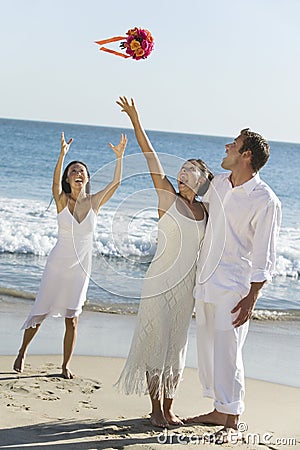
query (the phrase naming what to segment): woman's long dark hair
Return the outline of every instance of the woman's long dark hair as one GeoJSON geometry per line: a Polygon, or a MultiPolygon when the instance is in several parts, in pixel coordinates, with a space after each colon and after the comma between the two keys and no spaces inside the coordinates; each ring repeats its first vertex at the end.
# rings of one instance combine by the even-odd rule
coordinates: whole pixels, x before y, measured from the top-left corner
{"type": "Polygon", "coordinates": [[[88,177],[88,182],[86,185],[85,189],[87,194],[91,193],[90,192],[90,174],[88,168],[86,164],[80,161],[71,161],[66,167],[63,172],[61,184],[62,184],[62,190],[67,194],[71,193],[71,190],[70,185],[66,180],[68,176],[68,171],[71,165],[72,166],[74,164],[79,164],[83,165],[86,169],[88,177]]]}
{"type": "Polygon", "coordinates": [[[197,194],[199,196],[203,196],[207,191],[210,185],[211,180],[215,177],[214,176],[212,172],[209,169],[206,163],[201,159],[190,159],[187,161],[196,162],[198,166],[199,166],[201,171],[206,178],[206,182],[202,185],[199,188],[197,194]]]}

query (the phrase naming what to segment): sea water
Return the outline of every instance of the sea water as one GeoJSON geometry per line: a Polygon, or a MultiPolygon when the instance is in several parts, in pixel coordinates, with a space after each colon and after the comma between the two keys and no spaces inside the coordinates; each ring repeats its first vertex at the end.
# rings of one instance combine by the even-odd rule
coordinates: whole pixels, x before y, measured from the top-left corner
{"type": "MultiPolygon", "coordinates": [[[[112,180],[116,157],[107,143],[117,144],[121,133],[125,132],[129,140],[124,159],[123,181],[120,187],[111,199],[101,208],[94,238],[93,265],[85,309],[93,311],[115,312],[124,314],[137,313],[143,279],[155,252],[157,233],[157,198],[145,160],[137,144],[132,130],[105,127],[0,119],[1,188],[0,193],[0,301],[10,309],[17,301],[20,310],[25,302],[32,303],[38,288],[47,257],[57,238],[56,206],[52,200],[51,189],[54,168],[60,151],[60,135],[63,130],[67,140],[73,137],[74,141],[65,159],[65,165],[72,160],[83,160],[90,169],[92,193],[102,189],[112,180]]],[[[283,218],[277,250],[277,274],[272,283],[264,287],[262,295],[258,302],[245,348],[245,365],[247,376],[298,386],[300,377],[300,283],[299,279],[300,267],[300,201],[298,176],[300,157],[300,144],[281,142],[271,142],[271,155],[267,164],[260,172],[261,176],[271,187],[282,202],[283,218]]],[[[177,174],[183,162],[189,158],[203,158],[214,173],[222,171],[220,164],[225,154],[225,144],[234,138],[164,132],[148,131],[149,137],[158,154],[166,174],[175,187],[177,174]]],[[[193,320],[190,332],[190,342],[187,365],[196,366],[195,328],[193,320]]]]}
{"type": "MultiPolygon", "coordinates": [[[[63,130],[67,139],[73,137],[74,141],[65,160],[65,165],[72,160],[81,160],[88,164],[91,175],[92,193],[100,190],[112,179],[114,168],[114,154],[107,143],[117,144],[122,132],[126,133],[129,140],[124,161],[123,179],[121,187],[100,211],[94,242],[93,267],[88,293],[87,307],[91,309],[114,310],[126,312],[137,312],[144,275],[155,252],[157,224],[157,198],[145,160],[137,144],[132,130],[114,128],[41,122],[0,119],[0,141],[2,180],[0,199],[0,291],[12,296],[33,298],[37,291],[47,256],[56,241],[57,231],[56,208],[51,195],[51,188],[53,172],[60,150],[60,134],[63,130]]],[[[277,275],[272,283],[265,287],[257,305],[257,318],[272,319],[287,317],[297,318],[300,313],[300,295],[299,284],[300,262],[299,229],[300,201],[298,182],[298,172],[300,156],[300,144],[271,142],[271,155],[267,164],[260,172],[261,176],[271,187],[282,202],[283,220],[279,238],[277,254],[277,275]]],[[[225,154],[225,144],[233,138],[149,131],[148,135],[159,156],[166,174],[176,187],[176,176],[184,160],[190,158],[203,158],[214,173],[221,171],[220,164],[225,154]]]]}

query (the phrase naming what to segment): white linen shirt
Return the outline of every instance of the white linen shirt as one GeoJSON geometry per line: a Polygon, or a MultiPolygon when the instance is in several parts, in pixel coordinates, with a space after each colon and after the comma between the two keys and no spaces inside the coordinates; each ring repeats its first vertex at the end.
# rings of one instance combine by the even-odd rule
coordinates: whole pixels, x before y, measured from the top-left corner
{"type": "Polygon", "coordinates": [[[281,221],[281,206],[280,201],[268,185],[260,179],[258,174],[242,185],[233,187],[230,181],[228,173],[222,173],[215,176],[203,201],[208,204],[209,218],[203,243],[197,266],[197,272],[194,296],[196,300],[217,304],[223,303],[222,309],[227,311],[232,309],[239,300],[248,294],[251,282],[260,282],[271,279],[275,269],[276,243],[281,221]],[[224,302],[228,303],[226,308],[224,302]]]}

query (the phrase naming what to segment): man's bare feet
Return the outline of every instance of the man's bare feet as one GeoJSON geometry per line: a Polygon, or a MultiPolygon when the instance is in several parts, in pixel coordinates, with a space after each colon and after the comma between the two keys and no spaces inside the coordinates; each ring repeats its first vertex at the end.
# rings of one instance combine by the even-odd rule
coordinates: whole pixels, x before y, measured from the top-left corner
{"type": "Polygon", "coordinates": [[[183,421],[176,416],[173,412],[174,411],[164,411],[164,415],[166,420],[167,420],[168,424],[174,426],[178,426],[183,425],[183,421]]]}
{"type": "Polygon", "coordinates": [[[17,372],[22,373],[24,369],[25,359],[25,357],[18,354],[18,355],[14,362],[13,369],[14,370],[17,372]]]}
{"type": "Polygon", "coordinates": [[[213,411],[209,413],[183,419],[183,423],[186,424],[198,424],[217,425],[225,425],[227,418],[227,414],[226,414],[219,412],[215,409],[213,411]]]}
{"type": "Polygon", "coordinates": [[[66,367],[62,367],[62,374],[63,378],[68,379],[73,379],[74,377],[74,376],[70,370],[66,367]]]}
{"type": "Polygon", "coordinates": [[[162,412],[158,412],[154,413],[152,412],[150,416],[150,420],[151,424],[155,427],[164,428],[168,428],[169,424],[164,415],[162,412]]]}

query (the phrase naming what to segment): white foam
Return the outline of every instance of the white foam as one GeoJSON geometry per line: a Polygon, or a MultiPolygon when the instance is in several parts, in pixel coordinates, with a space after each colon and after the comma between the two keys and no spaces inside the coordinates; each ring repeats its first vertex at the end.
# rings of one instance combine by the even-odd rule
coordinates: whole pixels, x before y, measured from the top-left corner
{"type": "Polygon", "coordinates": [[[272,320],[270,321],[279,320],[285,320],[290,319],[294,317],[294,315],[288,312],[281,311],[263,310],[255,310],[252,314],[252,319],[257,320],[272,320]]]}
{"type": "Polygon", "coordinates": [[[44,204],[31,200],[9,199],[10,200],[2,199],[0,201],[1,220],[0,229],[0,252],[4,252],[22,254],[47,255],[56,241],[57,231],[56,217],[52,210],[48,213],[44,204]]]}
{"type": "MultiPolygon", "coordinates": [[[[31,200],[9,199],[0,199],[1,222],[0,227],[0,253],[31,254],[41,256],[47,256],[54,245],[57,237],[57,223],[55,205],[46,212],[47,204],[31,200]]],[[[134,220],[128,215],[116,216],[115,211],[103,208],[100,215],[95,235],[95,251],[104,255],[126,258],[132,256],[144,258],[153,256],[155,251],[156,225],[156,218],[150,213],[134,220]]]]}
{"type": "MultiPolygon", "coordinates": [[[[0,211],[1,215],[0,232],[0,253],[27,254],[42,256],[47,256],[56,242],[57,230],[56,209],[54,203],[47,212],[47,203],[24,199],[0,199],[0,211]]],[[[94,252],[111,257],[140,260],[141,263],[150,262],[155,252],[157,229],[157,213],[156,208],[142,209],[141,213],[134,215],[129,211],[120,211],[109,206],[102,209],[99,216],[95,239],[94,252]]],[[[277,272],[279,276],[299,278],[300,268],[300,229],[286,227],[281,229],[277,250],[277,272]]]]}
{"type": "Polygon", "coordinates": [[[281,229],[277,249],[278,256],[277,259],[277,271],[279,275],[284,276],[295,278],[299,278],[300,272],[300,230],[295,228],[286,227],[281,229]]]}

